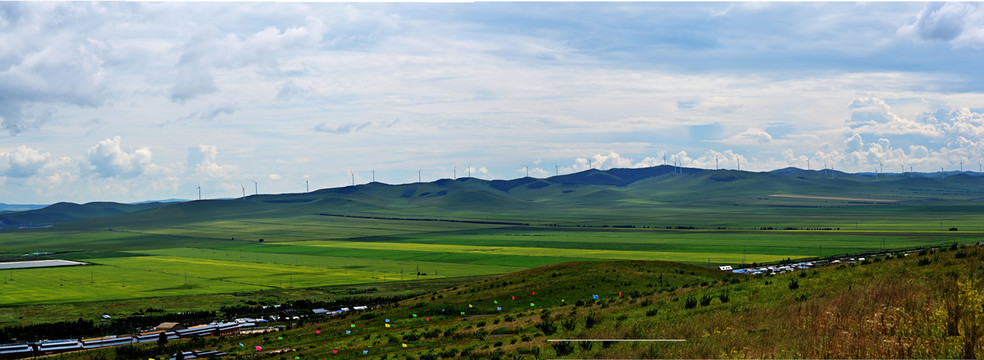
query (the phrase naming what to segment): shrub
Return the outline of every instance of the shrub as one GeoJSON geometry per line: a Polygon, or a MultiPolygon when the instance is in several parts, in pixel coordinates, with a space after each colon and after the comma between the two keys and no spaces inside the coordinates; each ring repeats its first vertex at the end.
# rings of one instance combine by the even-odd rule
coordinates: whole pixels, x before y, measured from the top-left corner
{"type": "Polygon", "coordinates": [[[598,315],[592,312],[586,316],[585,321],[585,329],[589,329],[593,327],[598,324],[602,323],[602,318],[598,315]]]}
{"type": "Polygon", "coordinates": [[[575,318],[570,318],[562,322],[562,326],[568,331],[574,331],[576,327],[575,318]]]}
{"type": "Polygon", "coordinates": [[[722,304],[723,303],[728,303],[730,299],[730,294],[726,293],[721,293],[723,294],[719,294],[718,297],[722,304]]]}
{"type": "Polygon", "coordinates": [[[647,317],[651,317],[657,315],[658,313],[658,308],[654,308],[647,310],[645,314],[647,317]]]}
{"type": "Polygon", "coordinates": [[[697,304],[697,300],[692,296],[689,296],[685,301],[685,307],[686,309],[690,309],[695,308],[697,304]]]}
{"type": "Polygon", "coordinates": [[[790,290],[795,290],[799,288],[799,285],[797,280],[793,279],[788,286],[790,290]]]}
{"type": "Polygon", "coordinates": [[[543,318],[541,322],[534,326],[546,335],[549,336],[557,332],[557,326],[553,321],[548,318],[543,318]]]}
{"type": "Polygon", "coordinates": [[[564,341],[566,342],[559,342],[552,345],[555,351],[557,356],[565,356],[573,353],[574,349],[573,343],[564,341]]]}
{"type": "Polygon", "coordinates": [[[710,303],[712,299],[712,297],[706,295],[702,295],[700,301],[700,305],[703,306],[708,306],[710,303]]]}

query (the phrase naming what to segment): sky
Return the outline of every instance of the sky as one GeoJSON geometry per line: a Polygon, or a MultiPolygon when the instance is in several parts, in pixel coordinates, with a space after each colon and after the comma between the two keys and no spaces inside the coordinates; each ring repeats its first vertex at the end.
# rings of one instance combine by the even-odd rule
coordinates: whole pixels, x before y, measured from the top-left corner
{"type": "Polygon", "coordinates": [[[0,202],[11,204],[179,199],[211,198],[227,198],[255,193],[304,192],[307,180],[311,190],[373,181],[395,184],[468,176],[485,179],[544,177],[586,170],[677,164],[684,166],[765,171],[787,167],[865,172],[964,170],[979,171],[984,154],[984,10],[982,3],[495,3],[290,3],[0,2],[0,202]]]}

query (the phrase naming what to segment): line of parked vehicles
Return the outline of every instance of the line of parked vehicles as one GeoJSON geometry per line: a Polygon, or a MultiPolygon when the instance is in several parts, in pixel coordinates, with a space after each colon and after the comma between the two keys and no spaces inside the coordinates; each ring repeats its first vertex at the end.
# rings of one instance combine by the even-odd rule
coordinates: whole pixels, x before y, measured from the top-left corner
{"type": "Polygon", "coordinates": [[[0,345],[0,357],[7,358],[15,358],[45,355],[71,351],[84,350],[115,346],[152,342],[158,341],[163,333],[168,340],[206,336],[212,336],[229,335],[239,333],[241,325],[235,322],[219,323],[195,326],[190,328],[170,331],[156,331],[132,335],[112,336],[99,338],[50,340],[12,344],[6,344],[0,345]]]}

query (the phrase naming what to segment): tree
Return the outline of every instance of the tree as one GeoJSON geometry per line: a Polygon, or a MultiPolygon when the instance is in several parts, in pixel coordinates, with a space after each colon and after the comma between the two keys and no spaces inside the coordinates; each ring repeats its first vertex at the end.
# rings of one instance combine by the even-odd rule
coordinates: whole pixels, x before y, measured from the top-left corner
{"type": "Polygon", "coordinates": [[[168,337],[166,333],[162,331],[159,335],[157,342],[158,348],[161,349],[165,348],[168,342],[168,337]]]}

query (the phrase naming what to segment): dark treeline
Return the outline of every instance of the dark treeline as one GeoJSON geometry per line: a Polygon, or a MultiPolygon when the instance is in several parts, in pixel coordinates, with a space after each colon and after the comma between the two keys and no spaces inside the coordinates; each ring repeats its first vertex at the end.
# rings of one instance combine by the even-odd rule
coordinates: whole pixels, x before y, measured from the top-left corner
{"type": "Polygon", "coordinates": [[[75,321],[68,321],[20,326],[11,326],[0,328],[0,343],[35,341],[50,339],[74,339],[86,337],[96,337],[110,335],[117,335],[134,334],[140,330],[153,327],[163,322],[179,322],[191,324],[207,323],[215,319],[216,313],[212,311],[199,311],[193,312],[148,315],[144,314],[135,314],[128,317],[115,319],[106,322],[89,320],[81,318],[75,321]]]}

